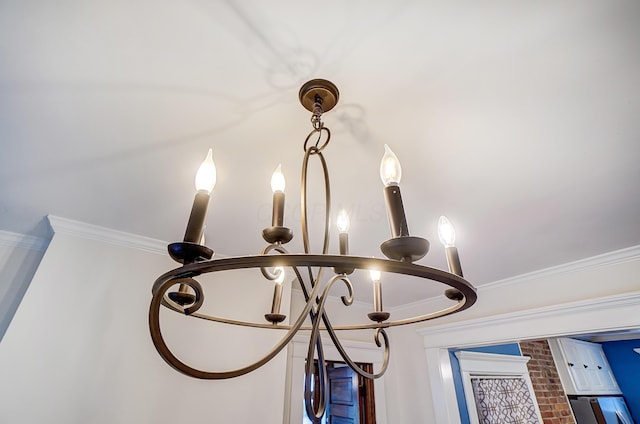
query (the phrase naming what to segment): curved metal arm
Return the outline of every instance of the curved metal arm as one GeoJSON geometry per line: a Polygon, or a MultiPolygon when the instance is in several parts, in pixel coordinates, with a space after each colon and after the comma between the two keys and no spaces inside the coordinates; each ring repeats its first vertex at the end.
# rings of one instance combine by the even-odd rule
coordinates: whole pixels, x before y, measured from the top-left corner
{"type": "Polygon", "coordinates": [[[326,329],[330,336],[331,340],[345,362],[359,375],[365,378],[372,379],[377,379],[384,375],[388,367],[390,356],[390,346],[388,337],[384,328],[377,328],[374,333],[374,341],[378,347],[382,347],[382,343],[380,341],[380,335],[382,335],[384,342],[383,364],[380,370],[376,373],[369,373],[365,371],[353,361],[345,350],[332,327],[325,322],[326,329]]]}
{"type": "MultiPolygon", "coordinates": [[[[304,283],[304,281],[297,267],[292,265],[291,267],[296,275],[297,280],[303,293],[306,302],[309,302],[310,296],[308,290],[304,283]]],[[[276,251],[284,255],[289,253],[284,247],[278,244],[272,244],[265,247],[261,252],[262,255],[265,255],[272,251],[276,251]]],[[[275,280],[276,275],[268,271],[265,267],[260,267],[263,276],[270,280],[275,280]]],[[[312,289],[314,285],[313,278],[310,271],[311,285],[312,289]]],[[[311,311],[311,319],[313,319],[313,311],[311,311]]]]}
{"type": "Polygon", "coordinates": [[[313,404],[313,397],[314,387],[312,387],[312,381],[314,374],[313,340],[309,342],[309,350],[305,366],[305,376],[304,397],[305,409],[308,417],[312,420],[314,424],[320,423],[326,411],[328,393],[326,389],[328,385],[327,369],[320,337],[318,336],[315,341],[315,348],[318,353],[318,364],[319,386],[314,388],[319,392],[320,405],[313,404]]]}
{"type": "MultiPolygon", "coordinates": [[[[262,255],[265,255],[272,251],[276,251],[282,254],[287,254],[288,252],[282,245],[276,244],[270,244],[264,248],[261,252],[262,255]]],[[[264,267],[260,267],[261,272],[265,278],[273,282],[279,276],[275,273],[271,273],[268,269],[264,267]]]]}
{"type": "MultiPolygon", "coordinates": [[[[318,358],[320,385],[314,389],[319,391],[320,405],[313,405],[312,400],[312,394],[311,381],[313,377],[314,348],[319,344],[320,338],[319,332],[320,328],[320,320],[316,317],[325,316],[325,311],[324,307],[326,300],[327,294],[334,284],[338,281],[343,281],[349,290],[349,297],[341,296],[345,305],[350,305],[353,300],[353,290],[352,285],[348,278],[344,275],[336,275],[328,281],[324,288],[315,314],[316,318],[313,322],[312,332],[310,338],[307,355],[306,364],[304,397],[306,410],[308,417],[315,418],[313,422],[319,422],[326,410],[327,385],[328,385],[326,374],[326,364],[318,358]]],[[[317,283],[314,289],[320,286],[317,283]]]]}
{"type": "MultiPolygon", "coordinates": [[[[361,369],[350,357],[342,345],[334,330],[324,309],[325,300],[329,290],[333,284],[331,281],[325,288],[321,297],[321,301],[318,307],[325,325],[325,329],[328,333],[333,343],[342,358],[356,373],[365,378],[374,379],[381,377],[386,371],[389,361],[389,341],[386,332],[383,328],[375,328],[374,341],[378,347],[382,347],[380,340],[380,335],[383,335],[384,345],[384,349],[383,364],[381,370],[377,373],[369,373],[361,369]]],[[[348,278],[344,277],[340,279],[345,282],[349,291],[349,297],[342,296],[343,303],[347,306],[351,305],[353,298],[352,286],[348,278]]],[[[319,322],[315,324],[319,327],[319,322]]]]}
{"type": "Polygon", "coordinates": [[[311,310],[314,304],[314,300],[318,290],[315,286],[309,300],[295,323],[281,340],[272,349],[269,353],[257,361],[244,367],[233,370],[220,372],[210,372],[204,371],[191,367],[180,360],[172,353],[166,344],[162,335],[159,320],[159,310],[164,298],[164,295],[169,288],[175,284],[175,279],[167,279],[157,286],[151,301],[149,312],[149,327],[153,343],[161,357],[171,366],[182,373],[196,378],[205,379],[228,379],[246,374],[260,367],[265,364],[278,354],[292,339],[300,328],[307,315],[311,310]]]}
{"type": "MultiPolygon", "coordinates": [[[[312,155],[317,155],[322,166],[324,180],[325,198],[325,206],[324,227],[323,244],[322,253],[325,254],[328,252],[329,240],[329,227],[331,204],[330,186],[328,168],[321,150],[314,146],[307,147],[305,142],[305,155],[303,160],[301,182],[301,225],[304,250],[307,255],[310,251],[310,246],[308,226],[307,193],[307,184],[308,164],[309,160],[312,155]]],[[[320,268],[317,275],[314,277],[310,266],[308,268],[310,281],[312,286],[316,284],[321,278],[324,268],[320,268]]],[[[322,147],[323,149],[326,145],[326,143],[322,147]]]]}

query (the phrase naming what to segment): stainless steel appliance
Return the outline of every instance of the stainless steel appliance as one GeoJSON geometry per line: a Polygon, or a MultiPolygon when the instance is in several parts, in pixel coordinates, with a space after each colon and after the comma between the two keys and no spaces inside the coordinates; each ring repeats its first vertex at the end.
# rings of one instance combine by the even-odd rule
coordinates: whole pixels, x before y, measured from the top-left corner
{"type": "Polygon", "coordinates": [[[577,424],[636,424],[631,415],[623,397],[619,396],[607,396],[595,397],[582,396],[569,399],[575,416],[577,424]]]}

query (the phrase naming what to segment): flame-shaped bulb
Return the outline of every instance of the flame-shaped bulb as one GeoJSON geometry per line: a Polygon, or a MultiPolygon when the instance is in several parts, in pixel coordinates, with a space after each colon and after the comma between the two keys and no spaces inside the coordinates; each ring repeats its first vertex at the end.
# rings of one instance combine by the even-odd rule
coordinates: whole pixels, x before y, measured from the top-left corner
{"type": "Polygon", "coordinates": [[[271,188],[274,193],[277,191],[284,192],[285,187],[286,183],[285,178],[282,172],[281,165],[280,163],[272,175],[271,180],[271,188]]]}
{"type": "Polygon", "coordinates": [[[350,227],[350,222],[349,217],[346,211],[347,210],[342,209],[338,215],[337,217],[336,224],[339,232],[342,233],[347,233],[350,227]]]}
{"type": "Polygon", "coordinates": [[[195,184],[196,190],[201,191],[205,191],[211,193],[216,183],[216,168],[212,158],[212,149],[210,148],[205,159],[198,169],[195,179],[195,184]]]}
{"type": "Polygon", "coordinates": [[[455,231],[453,226],[450,222],[445,216],[440,216],[438,223],[438,232],[439,238],[442,243],[445,247],[453,247],[455,242],[455,231]]]}
{"type": "Polygon", "coordinates": [[[380,176],[384,185],[386,186],[395,185],[399,185],[401,178],[401,174],[402,174],[400,162],[396,156],[386,143],[385,146],[385,153],[381,161],[380,166],[380,176]]]}

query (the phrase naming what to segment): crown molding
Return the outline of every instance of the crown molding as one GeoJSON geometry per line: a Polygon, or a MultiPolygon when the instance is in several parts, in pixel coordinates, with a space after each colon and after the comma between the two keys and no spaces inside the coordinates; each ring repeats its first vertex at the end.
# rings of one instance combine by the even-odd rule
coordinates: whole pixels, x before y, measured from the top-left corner
{"type": "MultiPolygon", "coordinates": [[[[483,291],[497,289],[501,289],[507,286],[514,286],[544,279],[563,274],[576,273],[604,267],[627,262],[640,260],[640,245],[638,245],[575,261],[564,264],[535,271],[480,285],[476,288],[480,297],[483,291]]],[[[438,296],[430,298],[420,300],[395,307],[388,308],[392,313],[415,308],[430,308],[429,310],[446,307],[452,303],[442,296],[438,296]]]]}
{"type": "Polygon", "coordinates": [[[565,336],[582,332],[599,332],[619,330],[627,328],[638,328],[640,321],[632,311],[637,311],[640,306],[640,291],[592,299],[572,302],[468,320],[418,329],[417,333],[425,337],[425,347],[474,346],[482,343],[494,344],[519,340],[565,336]]]}
{"type": "Polygon", "coordinates": [[[49,238],[44,238],[23,234],[0,230],[0,246],[16,247],[41,252],[46,250],[50,240],[49,238]]]}
{"type": "Polygon", "coordinates": [[[167,242],[160,240],[102,227],[52,215],[48,215],[47,219],[54,233],[60,233],[82,238],[99,241],[111,244],[140,250],[152,253],[167,255],[167,242]]]}
{"type": "Polygon", "coordinates": [[[532,281],[544,279],[564,274],[580,272],[627,262],[636,260],[640,260],[640,245],[622,249],[567,263],[500,280],[484,284],[480,286],[483,290],[490,289],[496,289],[511,285],[515,285],[532,281]]]}

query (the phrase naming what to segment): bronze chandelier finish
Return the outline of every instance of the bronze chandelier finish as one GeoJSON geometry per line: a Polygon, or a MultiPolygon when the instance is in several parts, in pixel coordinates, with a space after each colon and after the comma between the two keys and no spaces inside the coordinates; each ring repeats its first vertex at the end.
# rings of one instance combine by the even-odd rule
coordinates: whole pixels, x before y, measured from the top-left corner
{"type": "Polygon", "coordinates": [[[263,237],[268,244],[259,255],[214,259],[212,250],[193,241],[195,236],[182,242],[169,244],[169,254],[183,265],[160,276],[153,285],[149,316],[149,326],[152,340],[159,354],[171,367],[189,376],[202,379],[227,379],[247,374],[267,363],[289,344],[299,330],[311,330],[305,372],[305,388],[304,393],[306,413],[313,422],[318,423],[326,411],[327,377],[320,331],[326,331],[345,363],[361,376],[372,379],[383,375],[388,365],[390,349],[386,328],[426,321],[465,310],[473,305],[477,299],[475,288],[463,278],[459,263],[448,272],[412,263],[426,255],[429,244],[425,239],[409,236],[407,230],[383,243],[381,247],[387,259],[350,256],[341,238],[341,255],[328,255],[331,205],[329,174],[323,151],[329,143],[332,134],[321,120],[322,113],[334,107],[338,101],[339,93],[335,85],[325,80],[311,80],[301,87],[299,98],[304,107],[312,112],[313,129],[305,139],[302,172],[301,197],[303,254],[291,254],[283,247],[292,237],[293,233],[274,218],[274,225],[263,230],[263,237]],[[241,368],[223,371],[204,371],[191,367],[173,354],[163,338],[160,323],[160,306],[191,317],[224,324],[281,331],[284,335],[262,358],[241,368]],[[377,310],[367,315],[372,322],[350,325],[332,325],[325,307],[326,301],[335,284],[343,284],[349,293],[341,298],[343,304],[348,307],[353,303],[353,285],[349,277],[354,271],[372,269],[400,276],[419,278],[443,284],[447,289],[444,294],[455,303],[444,309],[404,319],[390,320],[387,312],[377,310]],[[267,280],[277,280],[278,274],[269,270],[276,267],[290,269],[295,275],[293,282],[299,285],[306,303],[302,311],[292,324],[281,324],[287,317],[278,312],[264,315],[268,322],[254,322],[229,319],[199,312],[205,300],[204,288],[195,278],[203,274],[258,267],[267,280]],[[310,253],[307,201],[307,169],[311,157],[317,157],[323,170],[325,197],[324,235],[322,254],[310,253]],[[381,369],[373,373],[364,372],[349,356],[337,335],[338,331],[373,329],[375,344],[385,351],[381,369]],[[319,361],[319,385],[313,389],[320,393],[318,405],[313,402],[312,383],[314,358],[319,361]],[[323,281],[325,269],[334,274],[323,281]],[[308,316],[311,322],[310,326],[303,325],[308,316]],[[176,284],[180,287],[178,291],[170,291],[176,284]]]}

